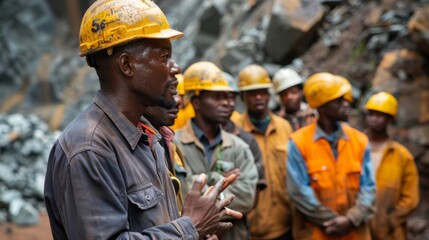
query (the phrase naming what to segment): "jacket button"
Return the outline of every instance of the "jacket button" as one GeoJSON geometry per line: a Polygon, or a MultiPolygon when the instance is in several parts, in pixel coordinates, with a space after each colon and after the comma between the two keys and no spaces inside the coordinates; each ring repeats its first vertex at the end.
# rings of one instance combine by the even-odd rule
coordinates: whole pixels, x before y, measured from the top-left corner
{"type": "Polygon", "coordinates": [[[150,201],[150,196],[149,195],[145,195],[146,200],[149,201],[150,201]]]}

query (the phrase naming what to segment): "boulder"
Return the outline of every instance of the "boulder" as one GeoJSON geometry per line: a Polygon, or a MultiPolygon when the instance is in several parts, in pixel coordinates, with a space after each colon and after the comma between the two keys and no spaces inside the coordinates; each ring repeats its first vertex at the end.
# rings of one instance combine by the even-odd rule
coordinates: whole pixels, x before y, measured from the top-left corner
{"type": "Polygon", "coordinates": [[[274,0],[271,17],[267,31],[264,46],[269,56],[272,57],[275,62],[284,63],[291,60],[304,52],[309,46],[309,45],[316,34],[316,27],[322,20],[324,14],[324,10],[321,4],[315,0],[287,0],[289,1],[274,0]]]}

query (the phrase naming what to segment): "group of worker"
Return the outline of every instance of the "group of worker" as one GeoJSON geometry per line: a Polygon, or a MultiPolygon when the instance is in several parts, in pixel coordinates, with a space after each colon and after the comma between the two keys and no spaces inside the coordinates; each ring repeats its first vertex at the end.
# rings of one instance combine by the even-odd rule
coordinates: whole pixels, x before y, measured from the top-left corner
{"type": "Polygon", "coordinates": [[[236,79],[211,62],[202,61],[191,64],[182,75],[180,68],[172,58],[171,40],[181,37],[183,33],[171,29],[163,12],[151,0],[97,0],[87,11],[82,20],[80,35],[80,55],[85,57],[89,66],[94,68],[100,80],[100,89],[93,101],[63,132],[51,150],[45,181],[45,200],[54,239],[270,239],[274,240],[309,239],[406,239],[406,220],[419,201],[418,173],[412,156],[406,148],[388,136],[387,129],[397,115],[397,101],[390,93],[380,92],[370,97],[365,106],[367,131],[363,133],[351,127],[347,121],[353,99],[351,83],[343,77],[325,72],[312,74],[306,81],[292,68],[281,68],[271,79],[267,71],[260,65],[252,64],[241,69],[236,79]],[[274,113],[269,107],[272,88],[277,95],[281,108],[274,113]],[[239,95],[246,108],[241,114],[235,111],[236,99],[239,95]]]}

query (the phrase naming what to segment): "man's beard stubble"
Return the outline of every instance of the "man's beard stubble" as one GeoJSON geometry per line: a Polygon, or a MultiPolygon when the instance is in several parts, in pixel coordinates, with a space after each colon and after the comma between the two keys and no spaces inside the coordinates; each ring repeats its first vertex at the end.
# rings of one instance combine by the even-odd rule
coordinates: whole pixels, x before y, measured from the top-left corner
{"type": "Polygon", "coordinates": [[[170,109],[176,106],[177,104],[177,103],[174,99],[174,98],[171,100],[167,100],[167,93],[168,89],[166,89],[162,92],[161,96],[157,97],[155,100],[156,105],[157,105],[164,108],[169,109],[170,109]]]}

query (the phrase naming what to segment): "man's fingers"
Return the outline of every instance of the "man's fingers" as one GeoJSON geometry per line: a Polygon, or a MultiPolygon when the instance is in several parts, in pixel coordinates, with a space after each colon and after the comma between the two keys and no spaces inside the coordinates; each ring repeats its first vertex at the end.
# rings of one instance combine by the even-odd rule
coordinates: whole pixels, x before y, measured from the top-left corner
{"type": "Polygon", "coordinates": [[[201,192],[203,189],[205,185],[206,181],[206,175],[204,174],[200,174],[199,176],[194,182],[191,189],[192,191],[196,191],[201,192]]]}
{"type": "Polygon", "coordinates": [[[325,221],[323,224],[324,227],[327,227],[333,224],[334,224],[335,220],[336,219],[330,219],[332,220],[325,221]]]}
{"type": "Polygon", "coordinates": [[[219,222],[218,227],[220,233],[230,229],[234,226],[233,225],[231,222],[219,222]]]}
{"type": "Polygon", "coordinates": [[[241,219],[243,216],[243,214],[237,211],[231,210],[233,209],[225,208],[225,213],[226,215],[235,219],[241,219]]]}
{"type": "Polygon", "coordinates": [[[328,227],[325,229],[325,233],[330,234],[332,234],[334,232],[334,228],[330,227],[328,227]]]}
{"type": "Polygon", "coordinates": [[[221,192],[222,191],[223,191],[238,178],[238,175],[236,174],[232,174],[229,176],[228,177],[222,186],[221,192]]]}
{"type": "Polygon", "coordinates": [[[208,195],[214,188],[214,186],[210,186],[205,192],[203,195],[204,196],[208,195]]]}
{"type": "Polygon", "coordinates": [[[206,195],[212,198],[217,198],[219,194],[223,191],[222,188],[223,184],[224,185],[227,180],[228,179],[224,178],[220,180],[219,180],[210,191],[209,193],[205,194],[206,195]]]}
{"type": "Polygon", "coordinates": [[[237,219],[241,219],[243,216],[243,214],[237,211],[232,210],[232,209],[226,207],[233,201],[234,197],[234,195],[232,195],[218,202],[218,204],[220,204],[221,213],[222,215],[226,215],[233,218],[237,219]]]}
{"type": "Polygon", "coordinates": [[[224,208],[230,205],[230,204],[233,200],[236,197],[233,195],[231,195],[225,198],[226,199],[221,200],[217,203],[220,209],[224,208]]]}

